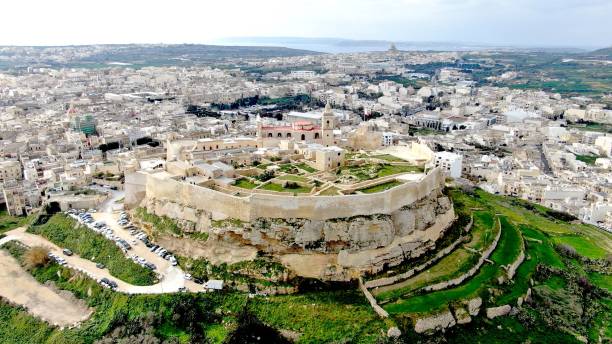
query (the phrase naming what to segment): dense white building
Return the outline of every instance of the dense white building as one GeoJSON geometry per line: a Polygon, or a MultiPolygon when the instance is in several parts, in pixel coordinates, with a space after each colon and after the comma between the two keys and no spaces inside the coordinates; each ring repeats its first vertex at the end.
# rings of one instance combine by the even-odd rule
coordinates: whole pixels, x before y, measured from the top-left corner
{"type": "Polygon", "coordinates": [[[435,167],[441,167],[445,172],[449,176],[453,178],[458,178],[461,176],[462,170],[463,157],[461,155],[450,152],[444,151],[442,152],[436,152],[434,158],[433,163],[435,167]]]}

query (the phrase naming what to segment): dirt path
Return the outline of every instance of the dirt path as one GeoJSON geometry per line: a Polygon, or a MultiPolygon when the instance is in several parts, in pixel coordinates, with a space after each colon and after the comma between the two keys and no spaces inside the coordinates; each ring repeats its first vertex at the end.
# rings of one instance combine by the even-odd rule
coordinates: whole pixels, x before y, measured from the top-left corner
{"type": "Polygon", "coordinates": [[[72,326],[87,319],[92,314],[92,310],[88,308],[76,299],[67,295],[61,295],[51,288],[41,284],[37,281],[26,271],[21,266],[8,252],[0,249],[0,295],[12,302],[24,306],[32,314],[50,323],[61,327],[72,326]]]}

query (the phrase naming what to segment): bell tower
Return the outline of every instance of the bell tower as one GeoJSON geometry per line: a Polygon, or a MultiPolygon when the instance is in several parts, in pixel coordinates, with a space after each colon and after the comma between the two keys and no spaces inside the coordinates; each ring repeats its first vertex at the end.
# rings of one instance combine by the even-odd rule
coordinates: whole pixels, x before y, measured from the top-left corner
{"type": "Polygon", "coordinates": [[[334,136],[333,131],[335,127],[335,116],[331,108],[329,100],[326,105],[323,113],[321,119],[321,129],[322,145],[329,146],[334,144],[334,136]]]}

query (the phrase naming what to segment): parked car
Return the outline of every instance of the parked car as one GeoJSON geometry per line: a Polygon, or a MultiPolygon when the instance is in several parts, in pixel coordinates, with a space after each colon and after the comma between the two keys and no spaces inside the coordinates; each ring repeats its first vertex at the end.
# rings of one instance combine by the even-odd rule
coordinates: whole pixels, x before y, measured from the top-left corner
{"type": "Polygon", "coordinates": [[[73,252],[71,250],[67,249],[63,249],[63,251],[62,251],[64,255],[68,256],[72,256],[73,254],[73,252]]]}
{"type": "Polygon", "coordinates": [[[105,265],[101,263],[97,263],[96,266],[98,269],[104,269],[105,267],[105,265]]]}

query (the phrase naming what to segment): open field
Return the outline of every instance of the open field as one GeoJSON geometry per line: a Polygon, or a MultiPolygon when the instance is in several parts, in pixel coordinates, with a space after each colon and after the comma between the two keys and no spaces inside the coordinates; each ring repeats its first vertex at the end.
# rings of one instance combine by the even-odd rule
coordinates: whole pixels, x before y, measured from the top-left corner
{"type": "MultiPolygon", "coordinates": [[[[13,303],[18,304],[24,307],[32,314],[42,319],[59,326],[69,326],[85,320],[90,316],[91,312],[86,306],[74,299],[66,295],[61,295],[51,288],[43,285],[38,282],[5,250],[0,248],[0,297],[7,299],[13,303]]],[[[10,338],[2,336],[1,338],[10,338]]],[[[4,307],[0,304],[0,308],[4,307]]]]}

